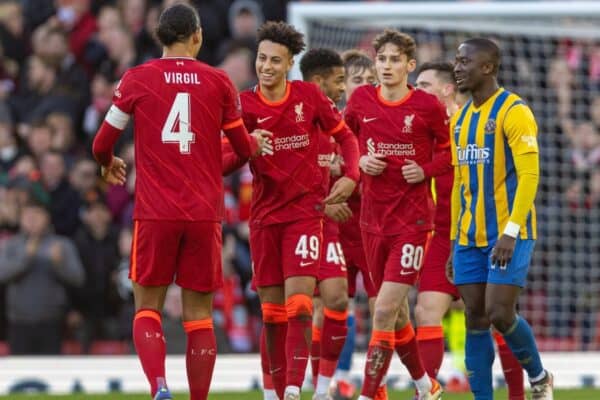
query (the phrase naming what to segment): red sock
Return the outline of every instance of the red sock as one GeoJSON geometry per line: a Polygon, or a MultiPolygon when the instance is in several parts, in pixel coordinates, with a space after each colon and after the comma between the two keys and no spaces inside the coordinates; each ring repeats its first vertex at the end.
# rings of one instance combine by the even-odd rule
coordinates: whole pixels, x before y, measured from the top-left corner
{"type": "Polygon", "coordinates": [[[316,389],[317,377],[319,372],[319,368],[321,352],[321,329],[313,324],[312,331],[311,358],[311,365],[313,381],[313,385],[316,389]]]}
{"type": "Polygon", "coordinates": [[[286,308],[288,319],[288,326],[287,337],[285,347],[285,352],[287,360],[287,369],[286,380],[287,386],[294,386],[301,387],[303,382],[308,362],[312,331],[311,327],[312,317],[312,298],[304,294],[293,294],[286,301],[286,308]]]}
{"type": "Polygon", "coordinates": [[[209,390],[215,364],[217,351],[212,319],[209,318],[201,320],[183,322],[184,329],[187,335],[186,364],[189,388],[190,388],[190,400],[206,400],[209,390]]]}
{"type": "Polygon", "coordinates": [[[494,331],[494,337],[498,346],[498,352],[505,379],[508,389],[508,394],[509,400],[525,400],[523,370],[521,365],[508,346],[500,333],[494,331]]]}
{"type": "Polygon", "coordinates": [[[363,387],[362,385],[361,395],[371,398],[374,398],[382,380],[386,374],[394,351],[394,341],[395,339],[394,332],[373,330],[369,345],[366,360],[363,387]]]}
{"type": "Polygon", "coordinates": [[[410,322],[407,325],[395,332],[395,349],[399,356],[402,362],[407,368],[413,380],[421,379],[426,374],[419,352],[414,330],[410,322]]]}
{"type": "Polygon", "coordinates": [[[261,308],[263,313],[263,328],[265,335],[266,352],[268,357],[272,382],[279,398],[283,400],[286,383],[286,341],[288,326],[287,315],[285,306],[281,304],[269,303],[263,303],[261,308]]]}
{"type": "Polygon", "coordinates": [[[444,343],[443,330],[442,326],[421,326],[417,328],[417,341],[420,355],[427,373],[431,378],[436,378],[442,363],[444,354],[444,343]]]}
{"type": "Polygon", "coordinates": [[[324,307],[324,317],[322,338],[321,351],[321,364],[319,374],[328,377],[332,377],[335,371],[341,353],[344,346],[348,328],[346,324],[347,318],[347,311],[335,311],[324,307]]]}
{"type": "Polygon", "coordinates": [[[165,368],[166,346],[161,323],[161,316],[158,311],[149,309],[139,309],[135,315],[133,325],[133,339],[135,348],[143,368],[144,372],[151,387],[151,393],[153,397],[158,389],[158,382],[164,382],[165,376],[165,368]]]}
{"type": "Polygon", "coordinates": [[[264,326],[261,330],[260,347],[261,364],[263,383],[263,390],[274,390],[274,387],[271,374],[269,360],[267,352],[266,337],[264,326]]]}

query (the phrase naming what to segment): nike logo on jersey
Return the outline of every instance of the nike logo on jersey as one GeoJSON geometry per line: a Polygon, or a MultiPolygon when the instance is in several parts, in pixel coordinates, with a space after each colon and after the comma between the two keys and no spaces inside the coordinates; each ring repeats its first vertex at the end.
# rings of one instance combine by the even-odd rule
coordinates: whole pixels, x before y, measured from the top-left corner
{"type": "Polygon", "coordinates": [[[377,119],[377,117],[367,118],[368,117],[363,117],[363,121],[364,123],[368,123],[373,121],[377,119]]]}
{"type": "Polygon", "coordinates": [[[347,337],[345,336],[331,336],[331,340],[335,341],[344,339],[347,337]]]}
{"type": "Polygon", "coordinates": [[[300,267],[304,267],[310,265],[314,263],[314,261],[306,262],[302,261],[301,263],[300,261],[300,267]]]}
{"type": "Polygon", "coordinates": [[[404,276],[404,275],[408,275],[412,274],[416,272],[415,270],[403,270],[405,269],[401,270],[400,274],[404,276]]]}
{"type": "Polygon", "coordinates": [[[272,118],[272,116],[267,116],[269,117],[259,118],[257,119],[257,123],[259,124],[264,122],[272,118]]]}
{"type": "Polygon", "coordinates": [[[308,360],[308,357],[302,357],[294,356],[293,359],[296,360],[308,360]]]}

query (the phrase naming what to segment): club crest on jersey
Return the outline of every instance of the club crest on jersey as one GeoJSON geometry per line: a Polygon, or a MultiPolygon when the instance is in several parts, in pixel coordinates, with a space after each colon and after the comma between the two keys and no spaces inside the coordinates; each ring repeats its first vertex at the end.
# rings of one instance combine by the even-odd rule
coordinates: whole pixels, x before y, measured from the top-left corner
{"type": "Polygon", "coordinates": [[[298,123],[300,122],[304,122],[305,121],[303,111],[303,103],[301,102],[297,104],[296,104],[294,108],[296,115],[295,121],[298,123]]]}
{"type": "Polygon", "coordinates": [[[412,126],[415,115],[416,114],[413,114],[405,116],[404,121],[404,126],[402,130],[403,133],[412,133],[412,126]]]}
{"type": "Polygon", "coordinates": [[[493,119],[489,119],[486,123],[484,127],[484,134],[488,135],[493,134],[495,134],[496,128],[496,121],[493,119]]]}
{"type": "Polygon", "coordinates": [[[368,138],[366,142],[367,146],[368,155],[372,155],[376,153],[376,148],[374,140],[372,138],[368,138]]]}

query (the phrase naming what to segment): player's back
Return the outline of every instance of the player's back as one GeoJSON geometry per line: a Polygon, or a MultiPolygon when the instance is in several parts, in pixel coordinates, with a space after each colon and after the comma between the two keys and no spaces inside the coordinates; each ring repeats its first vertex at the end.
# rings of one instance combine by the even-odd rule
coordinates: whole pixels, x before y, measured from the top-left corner
{"type": "Polygon", "coordinates": [[[405,98],[396,102],[388,102],[382,98],[378,87],[364,86],[356,89],[346,109],[346,119],[350,127],[358,136],[361,154],[378,154],[384,156],[388,166],[380,176],[362,175],[363,188],[362,195],[361,224],[363,228],[370,232],[382,234],[395,234],[407,231],[429,230],[433,228],[433,205],[428,180],[418,183],[408,184],[403,176],[402,168],[409,159],[422,166],[430,162],[437,137],[443,130],[447,134],[445,123],[445,111],[434,96],[419,90],[411,90],[405,98]]]}
{"type": "Polygon", "coordinates": [[[153,60],[128,70],[115,92],[115,103],[122,111],[132,113],[134,117],[134,129],[136,176],[136,201],[134,215],[136,219],[196,220],[217,221],[221,220],[223,209],[221,145],[221,129],[239,118],[239,110],[235,113],[237,96],[223,72],[190,58],[164,58],[153,60]]]}

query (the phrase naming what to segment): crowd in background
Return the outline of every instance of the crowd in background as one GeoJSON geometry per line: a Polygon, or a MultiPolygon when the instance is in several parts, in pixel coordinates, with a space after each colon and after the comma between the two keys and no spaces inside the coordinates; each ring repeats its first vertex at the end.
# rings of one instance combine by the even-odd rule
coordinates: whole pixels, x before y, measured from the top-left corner
{"type": "MultiPolygon", "coordinates": [[[[0,344],[0,353],[128,353],[133,307],[131,287],[127,277],[132,237],[133,190],[135,181],[134,154],[131,126],[120,138],[116,153],[128,164],[128,180],[124,187],[106,187],[99,178],[99,170],[90,153],[91,142],[111,102],[114,87],[126,69],[162,54],[153,35],[161,9],[175,1],[131,0],[97,1],[85,0],[5,0],[0,2],[0,344]]],[[[594,317],[600,308],[595,290],[600,284],[599,259],[600,199],[600,42],[556,41],[524,44],[525,37],[498,37],[506,56],[500,80],[530,102],[539,121],[543,179],[538,202],[540,242],[531,274],[532,283],[523,304],[524,312],[540,306],[548,312],[531,314],[537,333],[550,338],[571,337],[574,329],[581,335],[580,347],[593,346],[596,334],[594,317]],[[580,320],[563,316],[577,315],[580,320]]],[[[260,320],[258,300],[249,287],[251,275],[247,228],[252,178],[247,168],[226,179],[223,264],[225,284],[215,299],[215,325],[220,351],[256,351],[260,320]]],[[[255,29],[265,20],[286,19],[286,0],[204,0],[193,2],[202,17],[204,44],[198,58],[225,70],[240,91],[254,84],[255,29]]],[[[458,38],[449,33],[414,32],[419,47],[419,62],[452,57],[458,38]]],[[[180,324],[181,306],[177,287],[169,289],[163,322],[170,352],[183,352],[186,339],[180,324]]],[[[369,46],[368,35],[354,45],[369,46]]]]}

